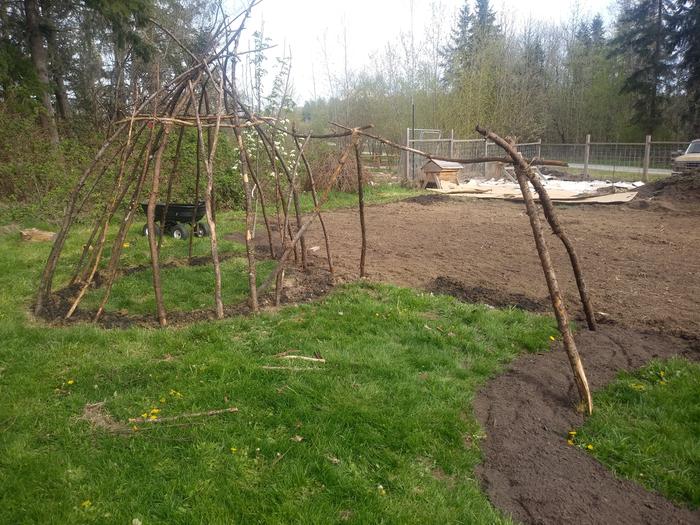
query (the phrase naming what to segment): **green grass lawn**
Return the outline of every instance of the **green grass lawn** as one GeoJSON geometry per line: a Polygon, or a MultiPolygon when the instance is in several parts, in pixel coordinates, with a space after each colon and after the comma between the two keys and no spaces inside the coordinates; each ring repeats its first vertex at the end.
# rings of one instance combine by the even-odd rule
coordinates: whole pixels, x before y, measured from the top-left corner
{"type": "MultiPolygon", "coordinates": [[[[27,313],[49,245],[21,242],[16,233],[0,235],[0,414],[0,523],[169,523],[492,523],[507,522],[489,503],[473,477],[482,435],[470,406],[478,386],[521,352],[544,350],[556,327],[550,318],[463,304],[449,298],[387,286],[360,284],[344,286],[320,302],[216,322],[202,322],[182,328],[105,330],[87,324],[55,329],[32,320],[27,313]],[[128,424],[128,419],[146,414],[163,417],[236,406],[239,412],[160,424],[128,424]],[[122,431],[118,434],[80,419],[86,406],[96,402],[122,431]],[[326,364],[280,359],[276,354],[292,350],[306,356],[321,354],[326,364]],[[264,366],[304,367],[314,370],[267,370],[264,366]]],[[[211,305],[211,268],[174,267],[163,273],[168,308],[211,305]]],[[[153,309],[148,271],[126,277],[116,285],[110,308],[141,312],[153,309]]],[[[236,256],[224,262],[225,300],[234,302],[244,297],[246,276],[240,244],[224,242],[221,250],[236,256]]],[[[128,238],[124,266],[146,263],[148,250],[137,220],[128,238]]],[[[56,285],[66,282],[88,230],[79,228],[70,238],[56,285]]],[[[165,240],[163,261],[183,259],[187,243],[165,240]]],[[[240,228],[241,214],[220,214],[221,232],[240,228]]],[[[207,254],[209,244],[202,238],[195,243],[195,254],[207,254]]],[[[378,190],[370,202],[389,198],[378,190]]],[[[334,197],[336,206],[351,199],[334,197]]]]}
{"type": "Polygon", "coordinates": [[[588,445],[592,446],[591,453],[620,476],[633,479],[651,490],[658,491],[676,503],[696,508],[700,505],[700,365],[677,358],[662,362],[657,361],[633,373],[622,373],[615,382],[594,396],[595,412],[575,437],[576,444],[587,450],[588,445]]]}

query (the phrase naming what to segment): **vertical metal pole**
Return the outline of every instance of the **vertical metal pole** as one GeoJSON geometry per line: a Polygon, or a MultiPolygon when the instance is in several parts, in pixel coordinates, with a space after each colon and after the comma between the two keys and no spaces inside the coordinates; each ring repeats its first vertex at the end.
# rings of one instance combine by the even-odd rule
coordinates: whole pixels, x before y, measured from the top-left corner
{"type": "Polygon", "coordinates": [[[648,173],[650,165],[651,141],[652,138],[651,135],[646,135],[645,142],[645,146],[643,164],[643,170],[642,179],[644,183],[648,182],[648,173]]]}
{"type": "MultiPolygon", "coordinates": [[[[410,153],[406,152],[405,157],[405,180],[408,181],[409,179],[409,154],[410,153]]],[[[406,132],[406,148],[411,147],[410,138],[411,129],[407,127],[406,132]]]]}
{"type": "Polygon", "coordinates": [[[449,156],[450,158],[454,158],[454,130],[452,129],[450,134],[449,151],[449,156]]]}
{"type": "Polygon", "coordinates": [[[584,173],[583,171],[584,176],[588,176],[589,167],[590,151],[590,141],[591,135],[587,133],[586,137],[586,141],[584,153],[584,173]]]}

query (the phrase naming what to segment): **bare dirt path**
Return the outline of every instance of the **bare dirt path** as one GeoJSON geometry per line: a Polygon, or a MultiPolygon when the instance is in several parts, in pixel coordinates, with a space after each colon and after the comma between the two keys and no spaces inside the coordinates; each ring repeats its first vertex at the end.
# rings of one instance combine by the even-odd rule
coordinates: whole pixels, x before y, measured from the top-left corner
{"type": "MultiPolygon", "coordinates": [[[[475,412],[487,435],[482,445],[485,460],[476,470],[492,503],[519,521],[526,523],[625,524],[700,524],[700,510],[692,511],[676,507],[660,495],[649,492],[635,482],[619,479],[590,455],[566,443],[568,431],[578,427],[583,423],[583,417],[571,408],[577,403],[577,393],[570,379],[570,368],[565,352],[560,348],[546,354],[524,356],[516,360],[505,373],[490,381],[475,399],[475,412]]],[[[577,341],[593,390],[598,389],[613,380],[619,370],[632,370],[640,367],[653,358],[665,358],[680,354],[692,359],[699,357],[698,344],[659,334],[645,334],[617,327],[604,327],[597,332],[582,331],[577,334],[577,341]]]]}
{"type": "MultiPolygon", "coordinates": [[[[468,300],[484,302],[497,306],[512,304],[535,310],[548,310],[547,290],[523,204],[429,195],[409,201],[367,207],[368,250],[367,266],[369,279],[456,295],[468,300]]],[[[558,208],[562,222],[577,248],[592,295],[596,312],[606,312],[613,322],[642,329],[653,329],[694,338],[700,336],[700,213],[681,213],[660,209],[638,209],[628,206],[577,205],[558,208]]],[[[325,214],[338,274],[341,279],[353,280],[358,277],[360,241],[358,210],[348,209],[325,214]]],[[[566,300],[574,315],[581,315],[575,283],[565,251],[558,239],[551,236],[549,244],[566,300]]],[[[314,256],[326,257],[319,227],[311,229],[309,246],[321,246],[314,256]]]]}

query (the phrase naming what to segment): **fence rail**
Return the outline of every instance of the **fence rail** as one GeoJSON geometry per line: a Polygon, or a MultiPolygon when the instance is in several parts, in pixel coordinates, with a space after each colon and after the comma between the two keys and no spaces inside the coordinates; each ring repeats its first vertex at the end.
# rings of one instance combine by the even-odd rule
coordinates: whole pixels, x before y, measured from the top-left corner
{"type": "MultiPolygon", "coordinates": [[[[568,162],[570,169],[594,178],[615,179],[619,177],[627,178],[637,176],[646,182],[650,175],[656,178],[670,175],[672,158],[686,148],[689,142],[653,141],[651,136],[647,136],[645,142],[610,143],[604,142],[592,142],[589,134],[584,143],[544,143],[540,140],[535,142],[517,144],[518,151],[528,158],[535,157],[568,162]]],[[[455,139],[452,131],[446,139],[439,130],[416,130],[414,135],[409,127],[406,134],[406,145],[433,155],[461,159],[471,159],[487,156],[499,156],[503,153],[495,143],[481,139],[455,139]]],[[[419,172],[424,160],[420,155],[402,155],[401,168],[404,177],[408,180],[414,180],[419,172]]],[[[475,166],[472,170],[481,169],[484,173],[486,168],[479,168],[475,166]]]]}

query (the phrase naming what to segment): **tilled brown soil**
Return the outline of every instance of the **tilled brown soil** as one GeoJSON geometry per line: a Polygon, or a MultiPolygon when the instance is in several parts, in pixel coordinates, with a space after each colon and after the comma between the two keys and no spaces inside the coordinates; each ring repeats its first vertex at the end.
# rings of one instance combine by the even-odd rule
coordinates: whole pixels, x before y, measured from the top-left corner
{"type": "MultiPolygon", "coordinates": [[[[700,510],[692,511],[676,507],[660,495],[649,492],[634,482],[617,478],[590,455],[567,444],[567,432],[583,424],[583,417],[574,410],[577,400],[577,392],[572,383],[569,363],[563,350],[559,348],[546,354],[524,356],[514,362],[506,372],[488,383],[475,400],[475,414],[487,433],[482,446],[484,461],[477,472],[492,503],[518,520],[526,523],[627,524],[683,524],[700,523],[700,510]]],[[[577,341],[592,389],[598,389],[613,379],[619,370],[631,370],[642,366],[652,358],[664,358],[680,354],[692,359],[698,359],[698,343],[659,334],[645,334],[617,327],[603,327],[597,332],[580,331],[577,341]]]]}
{"type": "MultiPolygon", "coordinates": [[[[367,270],[370,279],[445,293],[446,282],[460,296],[499,306],[510,304],[536,310],[548,305],[547,289],[523,204],[498,201],[431,196],[418,201],[366,207],[368,238],[367,270]],[[489,297],[488,290],[497,291],[489,297]]],[[[656,208],[642,209],[626,206],[580,205],[559,207],[560,219],[578,251],[591,292],[596,312],[604,312],[608,321],[647,330],[654,329],[694,338],[700,334],[700,213],[676,212],[656,208]]],[[[325,218],[330,235],[337,275],[342,279],[355,280],[359,273],[360,239],[358,211],[349,209],[326,213],[325,218]]],[[[548,242],[566,300],[574,316],[581,316],[575,283],[566,252],[557,238],[551,235],[548,242]]],[[[308,246],[320,246],[314,257],[326,257],[320,228],[316,224],[311,231],[308,246]]]]}
{"type": "MultiPolygon", "coordinates": [[[[566,444],[567,432],[583,423],[583,416],[576,412],[577,396],[565,352],[560,349],[545,354],[524,356],[516,360],[505,373],[488,383],[475,400],[476,415],[487,432],[483,447],[485,458],[477,473],[493,504],[518,520],[527,523],[627,524],[700,523],[700,512],[680,508],[631,481],[620,480],[588,454],[566,444]]],[[[639,368],[651,359],[681,354],[696,360],[700,354],[700,210],[678,210],[646,202],[647,206],[559,206],[560,218],[578,250],[595,304],[604,323],[596,333],[581,330],[576,336],[592,389],[599,389],[613,379],[619,370],[639,368]]],[[[367,209],[368,239],[367,268],[371,279],[446,293],[466,301],[544,311],[549,309],[547,290],[523,204],[426,196],[411,200],[367,209]]],[[[326,215],[338,277],[350,280],[357,279],[360,249],[359,220],[356,210],[341,210],[326,215]]],[[[581,318],[576,287],[565,251],[556,237],[549,237],[549,244],[565,297],[574,316],[581,318]]],[[[308,246],[319,245],[316,257],[325,257],[320,229],[314,229],[308,246]]]]}

